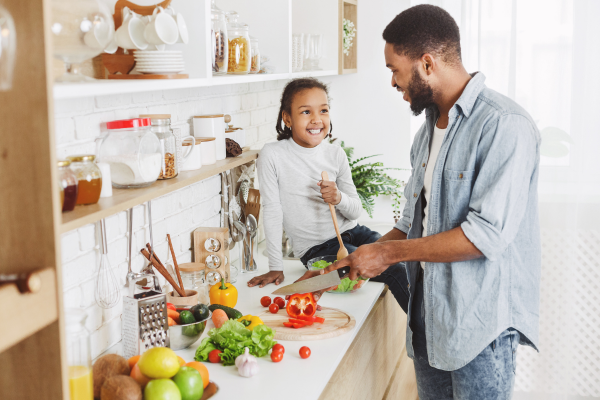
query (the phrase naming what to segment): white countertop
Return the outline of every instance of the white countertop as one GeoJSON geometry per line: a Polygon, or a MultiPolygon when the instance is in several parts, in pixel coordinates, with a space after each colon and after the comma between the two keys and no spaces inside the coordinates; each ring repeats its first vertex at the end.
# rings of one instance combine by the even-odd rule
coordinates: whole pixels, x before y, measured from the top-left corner
{"type": "MultiPolygon", "coordinates": [[[[382,283],[368,282],[360,290],[350,294],[339,294],[325,293],[319,301],[320,305],[344,310],[354,316],[357,326],[351,331],[338,337],[314,341],[277,341],[285,347],[285,353],[282,361],[274,364],[268,355],[258,359],[260,370],[258,374],[251,378],[240,377],[235,366],[225,367],[219,364],[204,363],[209,369],[210,379],[216,383],[220,390],[213,398],[218,399],[254,399],[267,400],[280,398],[285,396],[286,400],[296,399],[301,400],[318,399],[364,322],[384,288],[382,283]],[[301,359],[298,352],[301,346],[308,346],[311,350],[311,356],[307,359],[301,359]]],[[[268,271],[267,258],[262,255],[264,242],[255,256],[259,268],[257,273],[251,274],[240,273],[235,284],[239,294],[236,308],[244,314],[258,315],[266,309],[260,305],[260,297],[271,294],[278,286],[271,284],[261,288],[255,287],[249,288],[246,283],[254,276],[268,271]]],[[[300,261],[284,261],[285,279],[284,285],[292,283],[302,275],[306,270],[300,261]]],[[[210,320],[202,337],[187,349],[176,352],[188,362],[193,361],[196,349],[207,333],[214,326],[210,320]]]]}

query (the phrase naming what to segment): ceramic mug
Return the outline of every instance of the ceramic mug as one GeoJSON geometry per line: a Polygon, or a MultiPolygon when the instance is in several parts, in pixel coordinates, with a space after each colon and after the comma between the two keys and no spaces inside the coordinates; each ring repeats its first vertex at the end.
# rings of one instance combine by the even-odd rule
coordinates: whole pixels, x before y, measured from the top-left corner
{"type": "Polygon", "coordinates": [[[110,24],[105,21],[101,16],[95,16],[94,21],[91,28],[84,36],[84,41],[87,46],[94,49],[104,49],[110,42],[114,36],[114,32],[111,28],[110,24]]]}
{"type": "Polygon", "coordinates": [[[189,41],[189,35],[186,23],[181,13],[176,13],[172,6],[168,6],[166,10],[174,19],[178,27],[178,39],[176,43],[180,43],[187,44],[189,41]]]}
{"type": "Polygon", "coordinates": [[[181,147],[182,145],[182,150],[181,171],[190,171],[200,169],[202,165],[201,149],[200,145],[196,145],[197,141],[196,137],[190,136],[182,138],[181,147]]]}
{"type": "Polygon", "coordinates": [[[112,54],[116,53],[119,47],[116,40],[116,34],[115,32],[112,39],[105,48],[104,51],[105,53],[112,54]]]}
{"type": "Polygon", "coordinates": [[[144,36],[147,42],[154,45],[173,44],[177,42],[179,35],[178,27],[173,17],[166,12],[160,5],[159,7],[155,8],[153,13],[149,21],[144,30],[144,36]]]}
{"type": "Polygon", "coordinates": [[[130,49],[145,50],[149,45],[144,36],[144,32],[145,24],[141,18],[127,7],[123,8],[123,22],[116,33],[116,42],[118,46],[124,49],[130,49]]]}

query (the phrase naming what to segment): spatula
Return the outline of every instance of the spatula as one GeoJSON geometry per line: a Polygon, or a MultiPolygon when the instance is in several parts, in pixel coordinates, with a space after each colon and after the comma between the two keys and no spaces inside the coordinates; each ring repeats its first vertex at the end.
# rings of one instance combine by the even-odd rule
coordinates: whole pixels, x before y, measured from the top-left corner
{"type": "MultiPolygon", "coordinates": [[[[337,260],[340,260],[348,256],[348,252],[343,243],[340,233],[336,214],[334,206],[330,203],[329,206],[334,226],[335,230],[340,246],[340,248],[337,254],[337,260]]],[[[327,172],[323,170],[322,175],[322,181],[329,181],[327,172]]]]}

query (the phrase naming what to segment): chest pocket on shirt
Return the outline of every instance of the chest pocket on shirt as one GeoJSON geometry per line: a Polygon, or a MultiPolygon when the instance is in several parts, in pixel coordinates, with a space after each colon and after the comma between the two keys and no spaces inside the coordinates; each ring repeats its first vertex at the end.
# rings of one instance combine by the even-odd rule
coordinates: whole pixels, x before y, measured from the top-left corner
{"type": "Polygon", "coordinates": [[[475,172],[474,170],[461,171],[445,169],[444,172],[444,181],[446,192],[446,214],[449,221],[452,225],[457,225],[464,221],[469,210],[469,204],[475,172]]]}

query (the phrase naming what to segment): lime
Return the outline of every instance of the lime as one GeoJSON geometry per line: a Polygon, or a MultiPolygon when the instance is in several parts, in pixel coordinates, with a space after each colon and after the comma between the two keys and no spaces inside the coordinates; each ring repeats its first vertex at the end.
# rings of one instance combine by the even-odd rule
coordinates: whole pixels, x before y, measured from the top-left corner
{"type": "Polygon", "coordinates": [[[180,390],[182,400],[200,400],[203,394],[203,381],[199,372],[195,368],[183,366],[179,371],[172,379],[180,390]]]}
{"type": "Polygon", "coordinates": [[[173,377],[178,372],[180,365],[179,360],[174,351],[169,348],[161,347],[156,347],[150,349],[143,353],[138,362],[139,367],[142,374],[150,378],[156,379],[169,378],[173,377]]]}
{"type": "Polygon", "coordinates": [[[196,321],[192,313],[192,312],[185,310],[180,312],[180,320],[182,325],[191,324],[196,322],[196,321]]]}
{"type": "Polygon", "coordinates": [[[144,400],[182,400],[181,394],[176,384],[170,379],[157,379],[149,382],[146,386],[144,392],[144,400]]]}

